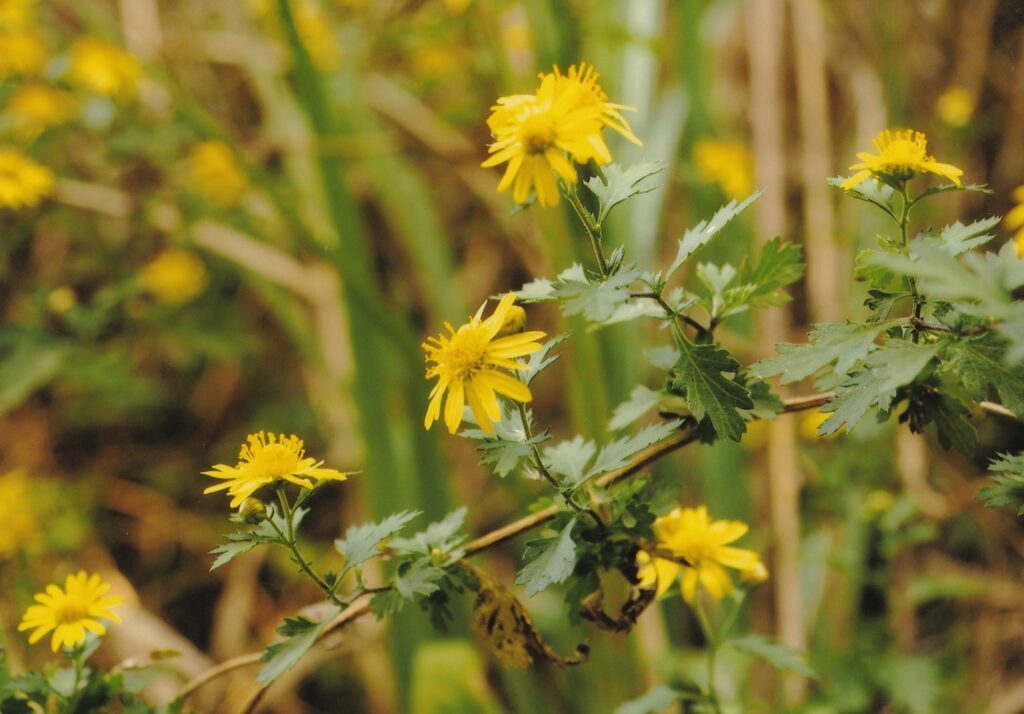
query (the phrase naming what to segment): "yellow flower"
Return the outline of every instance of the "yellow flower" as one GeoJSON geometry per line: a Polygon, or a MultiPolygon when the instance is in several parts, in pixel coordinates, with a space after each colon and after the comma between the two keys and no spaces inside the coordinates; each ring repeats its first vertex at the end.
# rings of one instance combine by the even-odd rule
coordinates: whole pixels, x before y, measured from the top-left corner
{"type": "Polygon", "coordinates": [[[52,192],[54,185],[54,176],[49,168],[38,163],[17,151],[8,149],[0,149],[0,207],[16,209],[37,206],[43,198],[52,192]]]}
{"type": "Polygon", "coordinates": [[[260,432],[248,435],[246,444],[242,444],[237,465],[233,467],[223,464],[216,465],[202,474],[225,481],[205,489],[204,494],[226,490],[231,497],[230,507],[235,508],[261,488],[275,483],[288,482],[310,490],[313,486],[311,479],[319,481],[328,480],[344,481],[348,477],[336,469],[322,468],[323,462],[305,456],[304,442],[296,436],[260,432]]]}
{"type": "Polygon", "coordinates": [[[711,520],[705,506],[694,508],[677,508],[656,520],[653,527],[657,539],[656,550],[672,555],[673,560],[641,551],[638,555],[639,576],[643,587],[656,586],[658,596],[665,594],[682,569],[682,596],[689,602],[693,602],[700,584],[714,600],[721,600],[733,591],[733,583],[724,566],[755,575],[768,575],[759,556],[753,551],[727,545],[747,534],[748,526],[741,521],[711,520]]]}
{"type": "Polygon", "coordinates": [[[249,188],[248,179],[239,167],[231,148],[222,141],[211,140],[201,143],[193,149],[188,160],[188,171],[190,180],[194,183],[197,191],[208,196],[215,202],[225,206],[237,204],[249,188]]]}
{"type": "Polygon", "coordinates": [[[797,431],[799,436],[806,441],[810,441],[831,440],[837,438],[840,432],[845,431],[845,424],[837,432],[824,436],[819,435],[819,427],[833,414],[819,411],[808,411],[801,414],[798,424],[797,431]]]}
{"type": "Polygon", "coordinates": [[[0,531],[0,560],[13,556],[40,536],[40,527],[33,503],[33,485],[27,474],[21,470],[16,470],[0,475],[0,522],[4,523],[0,531]]]}
{"type": "Polygon", "coordinates": [[[17,75],[36,75],[41,72],[47,60],[47,53],[43,41],[35,31],[28,29],[14,29],[0,31],[0,47],[4,48],[0,56],[0,78],[4,78],[17,75]]]}
{"type": "Polygon", "coordinates": [[[182,304],[188,302],[202,292],[208,281],[207,271],[202,261],[191,252],[180,249],[167,249],[140,269],[138,278],[140,286],[161,301],[170,304],[182,304]]]}
{"type": "Polygon", "coordinates": [[[59,89],[41,84],[28,84],[21,88],[10,100],[4,110],[4,114],[10,119],[12,132],[22,141],[31,141],[38,137],[46,128],[60,124],[68,120],[74,108],[74,103],[69,94],[59,89]]]}
{"type": "Polygon", "coordinates": [[[51,648],[55,653],[60,646],[73,647],[85,642],[87,630],[101,636],[107,631],[101,620],[121,621],[118,615],[109,609],[123,602],[120,596],[103,596],[111,587],[96,574],[90,575],[80,570],[76,575],[67,575],[64,591],[54,584],[48,585],[44,593],[35,594],[35,600],[39,603],[28,607],[18,628],[19,631],[34,630],[29,637],[30,644],[34,644],[52,630],[51,648]]]}
{"type": "Polygon", "coordinates": [[[23,28],[31,24],[34,19],[35,7],[38,0],[0,0],[0,28],[23,28]]]}
{"type": "Polygon", "coordinates": [[[960,86],[952,86],[942,93],[936,103],[936,110],[941,120],[949,126],[957,128],[965,126],[971,120],[976,104],[976,98],[970,90],[960,86]]]}
{"type": "Polygon", "coordinates": [[[728,198],[739,199],[749,196],[753,189],[753,157],[744,145],[738,142],[709,139],[700,139],[694,144],[693,155],[697,173],[702,182],[718,184],[728,198]]]}
{"type": "Polygon", "coordinates": [[[627,107],[606,102],[607,96],[597,82],[598,76],[592,67],[582,64],[578,70],[574,65],[564,76],[556,66],[553,73],[541,75],[541,83],[535,95],[515,95],[499,98],[487,123],[495,140],[488,149],[492,156],[481,165],[488,168],[508,162],[505,173],[497,188],[498,192],[513,188],[513,200],[517,203],[526,203],[532,189],[540,206],[552,206],[558,204],[559,196],[556,175],[568,183],[576,183],[577,176],[573,161],[582,164],[592,159],[599,164],[608,164],[612,158],[602,134],[603,127],[608,126],[635,143],[640,143],[618,111],[627,107]]]}
{"type": "Polygon", "coordinates": [[[959,187],[963,171],[952,165],[938,162],[926,153],[927,139],[923,133],[912,130],[886,130],[878,134],[873,143],[878,152],[877,156],[863,151],[856,155],[862,161],[849,167],[858,172],[841,183],[841,188],[846,189],[854,188],[863,181],[872,176],[890,177],[898,181],[908,180],[920,173],[932,173],[944,177],[959,187]]]}
{"type": "Polygon", "coordinates": [[[1012,229],[1017,229],[1013,239],[1015,244],[1018,257],[1024,258],[1024,186],[1020,186],[1013,191],[1012,196],[1017,204],[1014,208],[1009,211],[1004,220],[1005,224],[1012,229]]]}
{"type": "Polygon", "coordinates": [[[84,37],[75,41],[70,50],[71,57],[70,80],[97,94],[125,100],[133,98],[136,94],[142,70],[136,58],[124,49],[94,37],[84,37]]]}
{"type": "Polygon", "coordinates": [[[429,338],[423,345],[428,365],[426,379],[439,378],[430,393],[430,400],[423,425],[428,429],[440,417],[442,400],[445,396],[444,421],[450,433],[455,433],[461,423],[464,407],[467,401],[481,429],[488,434],[493,433],[493,422],[502,418],[498,394],[523,403],[532,401],[532,394],[527,386],[503,370],[525,370],[528,366],[514,360],[542,349],[539,341],[547,335],[539,331],[528,331],[497,338],[508,320],[515,297],[511,292],[503,297],[490,317],[482,319],[486,301],[471,319],[456,331],[449,323],[444,324],[450,334],[429,338]]]}

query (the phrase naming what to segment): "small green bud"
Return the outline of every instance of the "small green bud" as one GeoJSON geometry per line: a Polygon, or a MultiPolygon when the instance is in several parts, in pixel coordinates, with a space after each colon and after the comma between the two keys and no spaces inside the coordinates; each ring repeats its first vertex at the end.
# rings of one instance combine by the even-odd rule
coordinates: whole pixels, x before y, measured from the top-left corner
{"type": "Polygon", "coordinates": [[[257,498],[253,497],[248,497],[240,505],[238,509],[238,514],[242,521],[248,524],[255,524],[265,520],[267,513],[265,504],[257,498]]]}

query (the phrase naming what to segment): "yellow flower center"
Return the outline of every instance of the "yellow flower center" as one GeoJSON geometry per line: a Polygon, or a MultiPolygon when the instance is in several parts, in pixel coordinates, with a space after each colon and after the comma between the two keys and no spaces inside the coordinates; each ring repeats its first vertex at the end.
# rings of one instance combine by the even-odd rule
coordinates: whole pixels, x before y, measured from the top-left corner
{"type": "Polygon", "coordinates": [[[527,154],[542,154],[554,143],[555,135],[555,125],[548,113],[532,115],[524,119],[520,127],[520,140],[527,154]]]}
{"type": "Polygon", "coordinates": [[[484,368],[486,352],[490,341],[483,331],[469,327],[453,335],[450,342],[436,358],[439,364],[444,367],[452,379],[459,380],[467,380],[484,368]]]}
{"type": "Polygon", "coordinates": [[[88,616],[88,608],[82,602],[69,601],[65,601],[56,605],[54,609],[54,619],[58,625],[66,625],[75,623],[84,619],[88,616]]]}
{"type": "Polygon", "coordinates": [[[253,452],[251,459],[246,463],[245,468],[250,478],[271,480],[285,474],[289,474],[299,469],[300,456],[293,446],[285,443],[271,443],[253,452]]]}

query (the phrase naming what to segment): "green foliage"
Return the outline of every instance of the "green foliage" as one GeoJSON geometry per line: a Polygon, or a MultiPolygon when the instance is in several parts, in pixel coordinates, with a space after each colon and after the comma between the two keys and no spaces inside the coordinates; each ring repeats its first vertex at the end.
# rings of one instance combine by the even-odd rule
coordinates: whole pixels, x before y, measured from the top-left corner
{"type": "Polygon", "coordinates": [[[654,391],[642,385],[637,385],[632,391],[628,400],[619,404],[615,409],[608,424],[608,429],[613,431],[621,429],[631,424],[657,405],[664,396],[661,392],[654,391]]]}
{"type": "Polygon", "coordinates": [[[420,515],[421,511],[403,511],[391,515],[379,522],[351,526],[346,530],[344,539],[335,539],[335,548],[344,557],[344,570],[342,574],[349,569],[355,567],[380,554],[381,542],[397,533],[410,521],[420,515]]]}
{"type": "Polygon", "coordinates": [[[660,685],[650,690],[641,696],[620,705],[615,710],[614,714],[656,714],[665,710],[673,704],[683,698],[683,693],[666,685],[660,685]]]}
{"type": "Polygon", "coordinates": [[[717,211],[710,220],[704,220],[691,229],[687,230],[679,242],[676,256],[666,273],[666,281],[671,278],[682,265],[696,250],[705,245],[729,222],[761,196],[762,192],[758,191],[740,202],[734,199],[717,211]]]}
{"type": "Polygon", "coordinates": [[[990,387],[996,391],[1002,404],[1015,414],[1024,416],[1024,367],[1007,359],[1007,341],[993,334],[987,334],[973,338],[961,338],[949,341],[943,353],[942,368],[952,377],[959,379],[971,398],[979,402],[988,399],[990,387]]]}
{"type": "Polygon", "coordinates": [[[675,340],[679,353],[672,372],[671,389],[685,397],[690,411],[699,423],[707,417],[717,436],[738,441],[746,429],[745,422],[740,410],[750,409],[755,406],[747,389],[733,378],[740,368],[739,364],[723,349],[715,345],[693,344],[680,332],[675,340]]]}
{"type": "Polygon", "coordinates": [[[409,538],[394,538],[390,545],[392,551],[398,555],[445,557],[443,561],[446,564],[462,558],[463,552],[460,547],[467,537],[461,530],[468,511],[467,507],[461,507],[446,515],[444,519],[429,524],[427,528],[409,538]]]}
{"type": "Polygon", "coordinates": [[[568,488],[574,490],[578,489],[597,476],[619,469],[630,464],[630,458],[645,448],[666,438],[678,429],[682,422],[674,420],[646,426],[635,435],[621,438],[611,442],[597,451],[595,445],[579,436],[544,449],[544,462],[549,470],[562,477],[562,483],[568,488]],[[597,456],[590,468],[586,467],[596,452],[597,456]]]}
{"type": "Polygon", "coordinates": [[[567,316],[582,314],[589,321],[599,323],[609,320],[614,316],[618,308],[629,300],[629,286],[639,278],[640,274],[633,266],[625,266],[604,280],[596,282],[567,278],[558,280],[553,286],[553,296],[559,300],[563,314],[567,316]]]}
{"type": "MultiPolygon", "coordinates": [[[[914,241],[933,241],[951,256],[957,256],[969,250],[982,246],[992,240],[996,236],[986,232],[995,227],[1001,220],[1001,216],[994,216],[976,221],[964,225],[958,221],[942,229],[936,237],[932,231],[923,231],[914,241]]],[[[914,242],[910,245],[914,247],[914,242]]]]}
{"type": "Polygon", "coordinates": [[[276,631],[286,639],[267,647],[261,658],[266,663],[257,676],[257,680],[264,686],[268,685],[293,667],[315,643],[320,634],[329,622],[329,618],[319,622],[300,616],[285,618],[284,622],[276,631]]]}
{"type": "Polygon", "coordinates": [[[989,464],[989,471],[995,474],[992,479],[990,485],[980,489],[977,497],[988,506],[994,508],[1015,507],[1018,516],[1024,516],[1024,454],[1016,454],[1002,453],[989,464]]]}
{"type": "Polygon", "coordinates": [[[900,340],[890,340],[885,347],[870,354],[859,369],[851,374],[837,389],[835,399],[821,410],[832,414],[819,428],[819,435],[826,435],[834,433],[845,424],[850,431],[857,425],[871,407],[876,407],[885,412],[889,411],[897,398],[897,390],[913,382],[921,372],[938,353],[938,345],[917,344],[900,340]]]}
{"type": "Polygon", "coordinates": [[[823,323],[814,326],[809,336],[810,342],[802,344],[792,344],[788,343],[776,345],[777,356],[760,361],[750,368],[751,373],[762,379],[781,375],[780,383],[785,384],[799,381],[814,374],[831,363],[835,363],[832,373],[838,376],[846,375],[876,347],[875,341],[879,333],[888,328],[891,323],[858,324],[852,323],[835,324],[823,323]]]}
{"type": "Polygon", "coordinates": [[[725,644],[738,650],[762,659],[776,669],[793,671],[805,677],[816,679],[818,674],[807,664],[803,653],[793,648],[757,634],[749,634],[742,637],[726,640],[725,644]]]}
{"type": "Polygon", "coordinates": [[[585,182],[586,187],[597,197],[600,206],[596,220],[598,224],[603,224],[612,208],[633,196],[654,190],[658,186],[650,184],[646,180],[662,171],[665,166],[662,161],[636,163],[624,169],[619,164],[613,163],[602,167],[603,177],[595,176],[585,182]]]}
{"type": "Polygon", "coordinates": [[[744,259],[739,269],[738,282],[740,287],[734,289],[737,295],[731,298],[730,302],[747,305],[758,308],[779,306],[788,303],[792,297],[781,289],[800,279],[804,272],[800,248],[797,244],[783,242],[780,238],[776,237],[767,242],[756,262],[744,259]]]}
{"type": "MultiPolygon", "coordinates": [[[[218,556],[211,565],[210,570],[215,570],[229,563],[236,557],[248,552],[258,545],[281,543],[281,534],[287,532],[288,526],[284,515],[280,513],[272,504],[267,504],[267,518],[251,530],[241,531],[226,535],[226,542],[218,546],[210,552],[218,556]]],[[[299,507],[292,511],[293,523],[292,527],[297,530],[309,509],[299,507]]]]}
{"type": "Polygon", "coordinates": [[[572,537],[572,532],[577,520],[571,519],[564,527],[557,536],[535,540],[528,543],[524,559],[526,563],[517,573],[515,583],[526,585],[527,595],[531,596],[545,589],[551,585],[563,582],[572,574],[576,564],[576,544],[572,537]]]}

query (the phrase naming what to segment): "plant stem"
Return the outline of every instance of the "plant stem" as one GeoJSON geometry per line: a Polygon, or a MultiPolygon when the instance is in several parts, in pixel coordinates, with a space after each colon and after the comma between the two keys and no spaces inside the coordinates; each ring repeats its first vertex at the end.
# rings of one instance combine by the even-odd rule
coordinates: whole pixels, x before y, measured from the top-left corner
{"type": "Polygon", "coordinates": [[[717,703],[717,697],[714,684],[715,680],[717,653],[719,645],[718,636],[709,619],[700,600],[700,594],[698,590],[695,597],[694,608],[706,642],[708,653],[708,678],[707,693],[710,698],[717,703]]]}
{"type": "Polygon", "coordinates": [[[590,240],[602,278],[608,279],[609,273],[609,267],[603,251],[602,237],[602,225],[596,221],[582,202],[575,185],[568,185],[563,183],[563,193],[581,221],[590,240]]]}
{"type": "Polygon", "coordinates": [[[675,310],[671,307],[660,292],[652,290],[651,291],[630,293],[630,298],[645,298],[654,300],[665,312],[667,317],[682,321],[697,331],[698,336],[710,333],[713,327],[706,327],[691,317],[675,310]]]}
{"type": "MultiPolygon", "coordinates": [[[[902,248],[905,256],[909,256],[910,251],[908,234],[910,213],[913,203],[909,196],[906,182],[902,182],[900,191],[902,198],[902,203],[899,221],[902,248]]],[[[908,280],[914,303],[914,320],[920,320],[924,303],[918,291],[916,280],[913,276],[909,276],[908,280]]],[[[912,342],[917,343],[920,337],[919,332],[915,331],[912,336],[912,342]]]]}
{"type": "Polygon", "coordinates": [[[283,489],[277,489],[278,498],[283,510],[287,533],[281,533],[271,519],[272,525],[282,537],[284,544],[291,552],[295,561],[302,572],[314,582],[326,595],[333,603],[343,609],[347,606],[345,602],[338,598],[333,588],[326,583],[312,568],[303,555],[296,542],[294,524],[294,512],[283,489]]]}
{"type": "MultiPolygon", "coordinates": [[[[570,507],[578,513],[590,516],[602,531],[606,528],[602,518],[589,506],[582,506],[576,502],[572,494],[571,490],[567,490],[549,470],[544,464],[539,450],[535,444],[530,443],[535,467],[544,479],[549,482],[564,499],[570,507]]],[[[516,402],[523,426],[526,442],[532,442],[533,436],[532,428],[524,404],[516,402]]]]}

